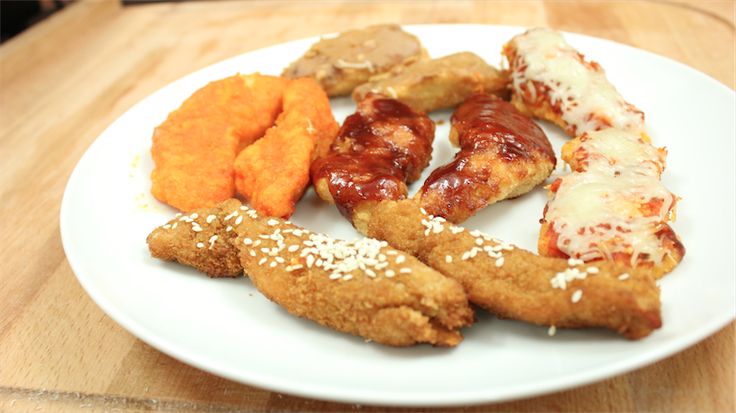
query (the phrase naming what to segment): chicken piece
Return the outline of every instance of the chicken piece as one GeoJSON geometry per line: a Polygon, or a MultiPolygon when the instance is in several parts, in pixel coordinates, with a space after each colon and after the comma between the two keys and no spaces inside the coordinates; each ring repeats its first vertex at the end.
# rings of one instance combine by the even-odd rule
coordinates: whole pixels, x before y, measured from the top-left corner
{"type": "Polygon", "coordinates": [[[394,98],[421,112],[428,112],[442,108],[454,107],[474,94],[483,93],[493,93],[505,96],[507,91],[508,79],[505,73],[499,71],[471,52],[462,52],[431,60],[422,60],[410,65],[400,66],[387,73],[371,77],[370,81],[356,88],[352,95],[355,102],[363,100],[369,93],[377,93],[394,98]]]}
{"type": "Polygon", "coordinates": [[[465,289],[471,302],[501,317],[529,322],[534,324],[573,328],[586,327],[603,327],[613,330],[630,339],[642,338],[661,326],[659,290],[650,272],[623,267],[613,262],[598,262],[586,265],[581,260],[541,257],[495,239],[476,230],[470,231],[450,224],[442,218],[424,215],[415,200],[383,201],[372,205],[366,235],[384,240],[394,247],[414,256],[439,272],[460,282],[465,289]]]}
{"type": "Polygon", "coordinates": [[[243,221],[242,217],[239,221],[234,211],[239,211],[241,204],[238,200],[230,199],[210,208],[199,209],[185,215],[178,214],[175,218],[151,232],[147,238],[148,247],[152,256],[163,260],[179,262],[184,265],[190,266],[212,277],[239,277],[243,272],[237,248],[233,242],[238,235],[232,228],[243,221]]]}
{"type": "Polygon", "coordinates": [[[326,154],[337,133],[338,126],[332,114],[328,98],[318,84],[309,77],[290,81],[284,92],[283,103],[284,110],[276,121],[276,125],[267,131],[262,139],[244,149],[235,160],[235,182],[238,193],[247,198],[252,206],[261,213],[271,216],[288,217],[294,212],[295,204],[302,195],[309,182],[309,167],[313,160],[326,154]]]}
{"type": "Polygon", "coordinates": [[[427,115],[418,113],[396,100],[377,95],[369,95],[359,103],[357,112],[346,119],[333,145],[331,154],[314,162],[311,168],[312,180],[317,194],[326,201],[336,204],[342,214],[349,218],[356,214],[355,206],[366,201],[389,199],[401,199],[407,196],[407,184],[416,180],[430,162],[435,125],[427,115]]]}
{"type": "Polygon", "coordinates": [[[267,128],[271,126],[281,110],[282,92],[287,80],[275,77],[255,74],[246,76],[238,75],[213,82],[195,92],[154,131],[151,153],[155,164],[151,177],[152,183],[151,192],[155,198],[180,210],[185,211],[212,206],[234,196],[233,161],[240,150],[262,136],[267,128]]]}
{"type": "Polygon", "coordinates": [[[579,136],[585,132],[614,128],[634,133],[646,137],[643,112],[624,100],[617,90],[608,80],[602,67],[596,62],[586,61],[584,56],[568,44],[560,33],[546,28],[534,28],[514,37],[503,47],[503,53],[507,58],[511,75],[512,103],[522,112],[557,124],[571,137],[579,136]]]}
{"type": "Polygon", "coordinates": [[[665,151],[654,147],[638,135],[614,129],[607,129],[596,132],[587,132],[563,146],[563,156],[575,172],[557,179],[550,187],[550,198],[544,212],[538,246],[540,254],[549,256],[568,257],[590,261],[603,259],[616,261],[624,265],[647,268],[657,279],[674,269],[684,256],[686,250],[667,222],[673,219],[674,211],[678,199],[658,180],[665,166],[665,151]]]}
{"type": "Polygon", "coordinates": [[[346,31],[333,38],[324,38],[315,44],[300,58],[284,69],[283,75],[289,78],[312,77],[321,85],[329,96],[349,95],[355,87],[368,81],[370,76],[387,71],[397,66],[405,65],[426,57],[426,53],[416,37],[404,31],[397,24],[371,26],[364,29],[346,31]]]}
{"type": "Polygon", "coordinates": [[[545,134],[532,120],[521,114],[510,104],[493,95],[479,93],[466,101],[453,113],[450,140],[461,148],[452,162],[441,167],[432,172],[417,195],[423,208],[430,214],[443,217],[454,223],[462,222],[484,207],[501,200],[519,196],[529,191],[544,181],[554,169],[556,161],[553,149],[545,134]]]}
{"type": "Polygon", "coordinates": [[[283,220],[259,216],[256,211],[240,204],[238,200],[229,200],[211,209],[179,217],[152,232],[148,237],[149,249],[154,257],[175,261],[192,266],[213,276],[238,276],[244,270],[259,291],[291,313],[340,331],[361,336],[383,344],[401,346],[428,343],[439,346],[456,346],[462,339],[459,329],[472,323],[474,317],[462,287],[457,282],[438,273],[412,257],[404,254],[375,239],[364,239],[352,242],[336,240],[324,235],[311,232],[283,220]]]}

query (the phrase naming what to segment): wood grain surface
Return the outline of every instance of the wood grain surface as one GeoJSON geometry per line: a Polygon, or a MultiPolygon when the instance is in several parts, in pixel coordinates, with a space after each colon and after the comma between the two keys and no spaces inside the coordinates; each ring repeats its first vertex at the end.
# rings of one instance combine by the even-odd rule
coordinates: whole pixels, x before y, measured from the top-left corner
{"type": "MultiPolygon", "coordinates": [[[[268,1],[156,3],[124,6],[112,1],[79,1],[0,47],[0,229],[5,245],[0,251],[0,411],[183,411],[383,411],[387,408],[325,402],[278,394],[222,379],[176,361],[141,342],[107,317],[82,290],[66,261],[59,234],[59,207],[66,181],[85,149],[108,124],[139,100],[177,78],[212,63],[250,50],[290,40],[382,22],[417,23],[479,23],[530,26],[543,25],[605,38],[655,52],[692,66],[734,89],[734,1],[673,2],[633,1],[610,2],[526,1],[281,2],[268,1]]],[[[582,388],[507,403],[446,409],[394,409],[398,411],[734,411],[734,327],[733,323],[715,335],[677,355],[637,371],[582,388]]]]}

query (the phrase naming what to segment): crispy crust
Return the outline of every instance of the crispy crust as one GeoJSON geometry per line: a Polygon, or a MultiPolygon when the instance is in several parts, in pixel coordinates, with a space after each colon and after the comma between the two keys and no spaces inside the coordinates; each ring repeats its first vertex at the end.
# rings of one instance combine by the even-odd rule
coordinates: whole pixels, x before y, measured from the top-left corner
{"type": "Polygon", "coordinates": [[[232,199],[211,208],[198,209],[189,214],[174,218],[151,232],[147,238],[148,247],[152,256],[163,260],[172,261],[193,267],[213,278],[242,276],[243,271],[237,250],[231,242],[238,235],[232,229],[233,219],[224,220],[230,213],[241,206],[239,201],[232,199]],[[202,231],[192,231],[193,227],[199,227],[202,231]],[[210,242],[213,236],[218,237],[211,245],[210,242]],[[202,247],[198,247],[199,242],[202,247]]]}
{"type": "Polygon", "coordinates": [[[290,81],[284,92],[284,110],[276,121],[276,125],[268,130],[262,139],[244,149],[237,157],[234,164],[236,188],[239,194],[248,199],[251,205],[261,213],[271,216],[288,217],[293,213],[295,204],[302,195],[309,182],[309,168],[313,160],[326,154],[337,133],[338,126],[332,114],[327,96],[314,80],[306,78],[290,81]]]}
{"type": "Polygon", "coordinates": [[[334,272],[316,264],[309,265],[305,251],[310,243],[311,232],[280,219],[258,217],[254,210],[244,207],[236,200],[229,200],[211,209],[199,210],[195,219],[188,215],[170,221],[166,225],[178,224],[176,228],[157,227],[148,238],[149,248],[153,256],[195,267],[211,276],[238,276],[244,270],[259,291],[291,313],[337,330],[391,346],[407,346],[424,343],[440,346],[454,346],[463,341],[459,329],[473,323],[474,315],[461,285],[428,267],[413,257],[401,253],[385,245],[380,247],[380,254],[386,257],[386,265],[371,276],[359,268],[346,272],[338,279],[329,279],[334,272]],[[197,242],[207,243],[213,235],[221,236],[211,249],[196,247],[197,242]],[[201,226],[201,232],[192,231],[192,221],[201,226]],[[206,222],[209,215],[217,217],[206,222]],[[388,271],[393,271],[395,275],[388,277],[388,271]],[[227,232],[227,225],[234,228],[227,232]]]}
{"type": "Polygon", "coordinates": [[[286,80],[276,77],[254,74],[245,76],[238,75],[213,82],[195,92],[154,131],[151,153],[155,164],[151,177],[152,183],[151,193],[159,200],[183,211],[212,206],[234,196],[233,163],[239,150],[261,137],[267,128],[271,126],[281,109],[282,95],[286,80]]]}
{"type": "MultiPolygon", "coordinates": [[[[416,256],[423,262],[442,273],[459,281],[465,288],[471,302],[501,317],[525,321],[536,324],[575,328],[582,327],[605,327],[631,339],[643,338],[661,326],[659,290],[649,271],[632,270],[612,262],[594,263],[599,272],[584,279],[569,281],[566,289],[552,288],[551,279],[571,267],[565,259],[542,257],[517,248],[503,252],[502,265],[497,264],[498,259],[483,252],[463,261],[462,256],[476,245],[476,238],[467,231],[453,233],[450,224],[437,222],[443,228],[438,232],[429,230],[425,224],[429,218],[421,213],[417,205],[410,201],[385,201],[374,205],[368,220],[367,235],[385,240],[393,246],[416,256]],[[576,290],[581,290],[583,295],[579,302],[573,302],[571,298],[576,290]],[[623,281],[617,278],[627,272],[631,277],[623,281]],[[446,255],[453,256],[452,262],[446,262],[446,255]]],[[[583,270],[594,265],[574,266],[583,270]]],[[[489,245],[500,245],[494,242],[489,245]]]]}

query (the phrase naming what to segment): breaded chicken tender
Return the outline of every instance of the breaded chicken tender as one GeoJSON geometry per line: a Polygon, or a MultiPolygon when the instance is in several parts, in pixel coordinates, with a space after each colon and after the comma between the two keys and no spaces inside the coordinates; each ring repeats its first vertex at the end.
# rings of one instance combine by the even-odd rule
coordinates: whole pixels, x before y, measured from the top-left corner
{"type": "Polygon", "coordinates": [[[338,126],[332,114],[328,98],[320,87],[314,80],[306,78],[291,80],[284,91],[283,102],[283,111],[272,128],[268,130],[262,139],[244,149],[235,160],[235,182],[238,193],[248,199],[251,205],[262,214],[280,217],[289,217],[294,211],[295,204],[302,195],[309,181],[309,169],[312,161],[326,154],[337,133],[338,126]]]}
{"type": "Polygon", "coordinates": [[[431,267],[462,284],[471,302],[501,317],[557,327],[604,327],[615,331],[630,339],[642,338],[661,326],[659,290],[651,274],[618,265],[612,262],[600,262],[585,264],[581,261],[542,257],[495,239],[478,231],[470,231],[447,223],[444,219],[424,214],[414,200],[386,201],[374,205],[367,226],[367,235],[387,241],[392,246],[415,256],[431,267]]]}
{"type": "Polygon", "coordinates": [[[386,243],[373,239],[364,239],[352,242],[336,240],[322,234],[313,233],[283,220],[258,216],[256,211],[240,204],[238,200],[229,200],[216,207],[180,217],[153,231],[148,237],[149,249],[154,257],[175,261],[192,266],[214,276],[237,276],[244,270],[259,291],[291,313],[343,332],[357,335],[386,345],[405,346],[424,343],[440,346],[456,346],[462,339],[459,329],[472,323],[474,317],[462,287],[457,282],[438,273],[412,257],[389,247],[386,243]]]}
{"type": "Polygon", "coordinates": [[[419,61],[410,65],[400,66],[387,73],[371,77],[370,81],[356,88],[352,98],[357,102],[361,101],[370,93],[377,93],[394,98],[421,112],[428,112],[442,108],[454,107],[474,94],[483,93],[506,94],[508,82],[506,74],[489,65],[480,57],[470,52],[461,52],[436,59],[419,61]]]}
{"type": "Polygon", "coordinates": [[[163,260],[179,262],[184,265],[190,266],[212,277],[236,277],[242,275],[243,271],[236,246],[231,242],[238,236],[234,230],[237,218],[231,213],[241,208],[241,204],[238,200],[232,199],[210,208],[199,209],[185,215],[178,214],[175,218],[151,232],[147,238],[148,247],[152,256],[163,260]]]}
{"type": "Polygon", "coordinates": [[[254,74],[250,75],[238,75],[213,82],[195,92],[155,130],[151,151],[155,166],[151,176],[152,183],[151,193],[159,200],[183,211],[212,206],[234,196],[233,165],[236,156],[241,149],[261,137],[272,124],[281,110],[282,93],[287,81],[281,78],[254,74]]]}
{"type": "Polygon", "coordinates": [[[392,24],[371,26],[363,29],[342,32],[337,37],[322,39],[311,47],[303,56],[284,69],[282,75],[289,78],[308,77],[314,78],[324,89],[329,96],[349,95],[358,85],[365,83],[371,76],[385,72],[397,66],[408,64],[426,57],[426,53],[416,37],[402,30],[400,26],[392,24]]]}
{"type": "Polygon", "coordinates": [[[430,214],[443,217],[456,224],[463,221],[488,205],[504,199],[517,197],[529,191],[544,181],[554,169],[556,160],[552,147],[543,131],[530,119],[520,113],[510,104],[491,94],[477,94],[463,102],[453,114],[450,141],[461,148],[450,163],[442,166],[432,172],[417,195],[423,208],[430,214]]]}

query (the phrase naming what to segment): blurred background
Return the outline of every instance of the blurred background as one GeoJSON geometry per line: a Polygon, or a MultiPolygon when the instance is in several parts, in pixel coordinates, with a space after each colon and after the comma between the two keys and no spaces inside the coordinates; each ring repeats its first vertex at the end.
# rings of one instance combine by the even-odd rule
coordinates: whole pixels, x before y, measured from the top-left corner
{"type": "Polygon", "coordinates": [[[0,0],[0,42],[4,42],[36,23],[41,21],[55,12],[61,9],[75,0],[0,0]]]}

